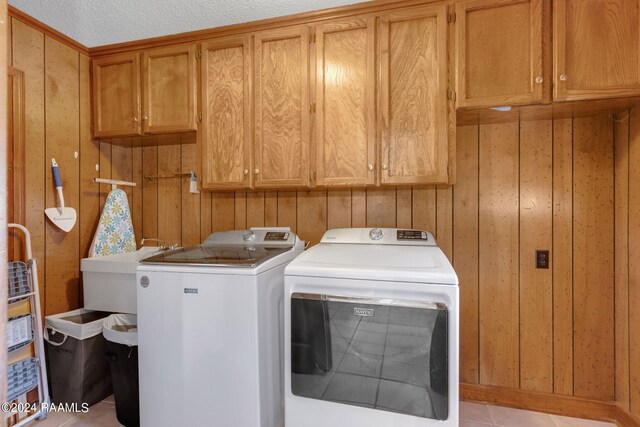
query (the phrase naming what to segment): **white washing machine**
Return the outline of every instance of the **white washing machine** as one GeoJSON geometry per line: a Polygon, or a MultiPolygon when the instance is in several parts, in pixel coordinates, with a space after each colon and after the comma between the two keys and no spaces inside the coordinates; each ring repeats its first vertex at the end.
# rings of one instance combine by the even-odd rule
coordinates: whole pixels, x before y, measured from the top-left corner
{"type": "Polygon", "coordinates": [[[331,427],[376,426],[381,427],[458,426],[459,300],[458,279],[450,263],[429,232],[420,230],[384,229],[336,229],[327,231],[320,243],[295,259],[285,270],[285,420],[287,427],[331,427]]]}
{"type": "Polygon", "coordinates": [[[279,427],[283,425],[283,323],[284,319],[283,278],[285,266],[304,250],[304,243],[286,227],[214,233],[200,246],[163,252],[143,260],[137,271],[137,309],[138,323],[141,427],[205,426],[210,425],[245,427],[279,427]]]}

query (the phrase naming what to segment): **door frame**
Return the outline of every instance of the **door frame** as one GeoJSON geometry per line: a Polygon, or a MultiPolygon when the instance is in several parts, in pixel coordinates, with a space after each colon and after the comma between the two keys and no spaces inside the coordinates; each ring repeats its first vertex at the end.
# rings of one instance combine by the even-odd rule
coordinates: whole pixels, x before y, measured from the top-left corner
{"type": "MultiPolygon", "coordinates": [[[[24,72],[13,67],[7,67],[8,82],[12,83],[12,87],[11,92],[7,91],[7,95],[12,95],[12,123],[7,123],[7,130],[11,124],[12,133],[7,135],[7,149],[12,151],[14,162],[11,164],[7,163],[7,169],[13,171],[13,188],[7,189],[8,195],[13,194],[12,200],[7,200],[7,220],[24,225],[25,221],[26,195],[26,167],[25,162],[26,158],[25,133],[24,72]],[[9,140],[9,136],[13,136],[12,141],[9,140]]],[[[11,99],[7,99],[7,108],[9,108],[9,103],[11,99]]]]}

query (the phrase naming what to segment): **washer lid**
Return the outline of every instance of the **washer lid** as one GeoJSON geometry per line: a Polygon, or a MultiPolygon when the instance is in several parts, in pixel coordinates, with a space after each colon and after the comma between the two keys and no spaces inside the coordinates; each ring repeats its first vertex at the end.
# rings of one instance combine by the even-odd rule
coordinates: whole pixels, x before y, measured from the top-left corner
{"type": "Polygon", "coordinates": [[[276,256],[291,250],[292,246],[284,247],[277,247],[242,245],[220,245],[205,244],[194,247],[182,248],[169,251],[163,252],[142,260],[141,264],[157,264],[206,265],[210,265],[232,267],[244,267],[251,268],[259,265],[276,256]]]}
{"type": "Polygon", "coordinates": [[[305,244],[287,227],[268,227],[266,228],[252,228],[248,230],[233,230],[213,233],[206,239],[202,245],[192,247],[182,248],[160,253],[142,260],[141,264],[189,265],[194,266],[211,266],[249,268],[256,267],[279,255],[292,250],[302,250],[305,244]]]}
{"type": "Polygon", "coordinates": [[[435,284],[458,285],[458,279],[452,266],[440,248],[436,246],[385,245],[330,243],[321,243],[306,251],[287,266],[285,272],[286,276],[308,276],[386,281],[399,281],[435,284]]]}

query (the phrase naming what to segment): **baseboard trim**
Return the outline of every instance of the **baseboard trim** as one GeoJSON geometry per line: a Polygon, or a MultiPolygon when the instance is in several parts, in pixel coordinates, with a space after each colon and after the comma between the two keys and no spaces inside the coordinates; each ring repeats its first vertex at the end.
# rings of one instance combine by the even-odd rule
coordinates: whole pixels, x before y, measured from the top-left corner
{"type": "Polygon", "coordinates": [[[460,385],[460,396],[462,400],[496,404],[500,406],[505,406],[573,417],[603,421],[616,422],[618,413],[617,405],[613,403],[568,396],[521,390],[517,390],[491,386],[464,383],[460,385]]]}
{"type": "Polygon", "coordinates": [[[537,392],[474,384],[462,383],[459,390],[461,400],[495,404],[497,405],[586,419],[614,422],[621,427],[640,427],[640,418],[633,415],[619,403],[593,400],[578,397],[537,392]]]}
{"type": "Polygon", "coordinates": [[[627,411],[628,410],[619,404],[615,404],[616,412],[616,424],[621,427],[640,427],[640,418],[636,417],[627,411]]]}

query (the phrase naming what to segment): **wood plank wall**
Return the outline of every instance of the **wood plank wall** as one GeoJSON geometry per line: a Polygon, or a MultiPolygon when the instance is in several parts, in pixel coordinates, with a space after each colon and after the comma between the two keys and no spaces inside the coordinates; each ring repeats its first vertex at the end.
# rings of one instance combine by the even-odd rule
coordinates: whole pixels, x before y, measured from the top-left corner
{"type": "Polygon", "coordinates": [[[35,255],[39,260],[46,315],[82,306],[79,259],[86,256],[109,187],[92,182],[95,176],[134,180],[139,187],[127,189],[137,238],[156,237],[184,245],[197,244],[212,231],[255,226],[289,226],[306,240],[317,243],[327,228],[376,226],[425,228],[432,231],[460,275],[462,304],[461,335],[461,381],[604,400],[617,399],[636,414],[640,413],[640,368],[631,361],[640,359],[640,330],[629,327],[640,315],[627,307],[640,303],[640,266],[630,261],[640,256],[637,232],[640,228],[640,167],[640,118],[638,110],[612,118],[608,116],[458,127],[458,183],[452,188],[375,189],[367,190],[268,191],[190,194],[188,177],[148,180],[143,177],[188,172],[196,167],[196,146],[191,144],[126,148],[90,140],[89,58],[14,18],[11,22],[11,64],[25,73],[27,168],[27,225],[33,234],[35,255]],[[61,164],[66,202],[80,212],[78,226],[65,235],[45,221],[43,209],[56,203],[49,165],[52,156],[61,164]],[[535,249],[551,250],[551,269],[534,269],[535,249]],[[616,250],[614,280],[614,245],[616,250]]]}
{"type": "Polygon", "coordinates": [[[575,396],[607,401],[614,399],[613,302],[614,197],[613,174],[613,120],[607,116],[474,126],[458,128],[458,182],[453,191],[453,262],[461,281],[461,378],[464,382],[575,396]],[[551,250],[551,264],[548,270],[535,268],[535,249],[551,250]]]}
{"type": "Polygon", "coordinates": [[[39,281],[43,308],[46,314],[58,313],[79,307],[82,303],[79,266],[80,255],[86,253],[87,240],[91,239],[98,212],[98,207],[81,206],[86,196],[98,190],[90,181],[92,175],[87,172],[98,150],[97,144],[91,142],[90,130],[89,57],[13,17],[9,21],[9,64],[24,72],[25,81],[26,207],[26,226],[31,231],[34,255],[39,261],[39,281]],[[52,207],[58,204],[51,175],[51,158],[55,158],[61,169],[66,204],[79,212],[79,224],[69,233],[64,233],[48,222],[43,212],[46,207],[52,207]]]}
{"type": "Polygon", "coordinates": [[[638,308],[640,304],[640,106],[630,111],[618,114],[615,118],[614,126],[615,130],[615,260],[615,352],[616,377],[615,381],[616,399],[623,408],[635,416],[640,417],[640,327],[640,312],[638,308]]]}

